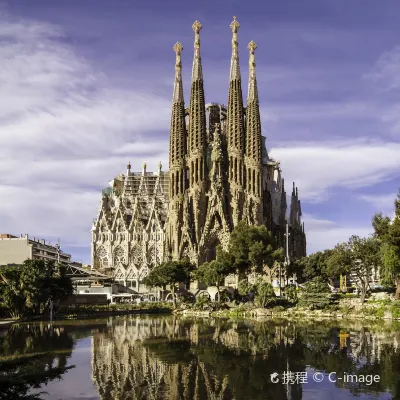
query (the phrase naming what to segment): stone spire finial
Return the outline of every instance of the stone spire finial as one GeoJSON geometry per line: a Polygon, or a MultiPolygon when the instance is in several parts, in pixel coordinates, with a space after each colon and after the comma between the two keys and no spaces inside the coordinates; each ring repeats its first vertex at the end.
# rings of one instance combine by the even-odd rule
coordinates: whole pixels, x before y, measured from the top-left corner
{"type": "Polygon", "coordinates": [[[182,70],[181,53],[183,49],[183,46],[178,42],[174,45],[173,49],[176,53],[175,74],[174,90],[173,95],[173,103],[176,103],[183,102],[183,95],[182,74],[182,70]]]}
{"type": "Polygon", "coordinates": [[[293,182],[292,196],[295,196],[295,182],[293,182]]]}
{"type": "Polygon", "coordinates": [[[130,175],[131,169],[131,165],[130,160],[127,165],[127,170],[126,174],[129,175],[130,175]]]}
{"type": "Polygon", "coordinates": [[[236,16],[233,16],[233,20],[230,26],[232,31],[232,32],[237,33],[240,26],[240,25],[236,19],[236,16]]]}
{"type": "Polygon", "coordinates": [[[232,31],[232,52],[231,61],[230,80],[240,80],[240,70],[238,52],[238,30],[240,26],[234,15],[234,19],[230,25],[230,27],[232,31]]]}
{"type": "Polygon", "coordinates": [[[196,20],[193,24],[192,28],[195,33],[194,46],[194,56],[192,72],[192,81],[201,80],[203,80],[202,68],[200,50],[200,31],[202,28],[202,26],[200,22],[196,20]]]}
{"type": "Polygon", "coordinates": [[[258,92],[256,76],[255,50],[257,49],[257,44],[253,41],[251,41],[248,45],[248,50],[250,51],[249,64],[249,79],[248,90],[247,103],[254,101],[258,103],[258,92]]]}

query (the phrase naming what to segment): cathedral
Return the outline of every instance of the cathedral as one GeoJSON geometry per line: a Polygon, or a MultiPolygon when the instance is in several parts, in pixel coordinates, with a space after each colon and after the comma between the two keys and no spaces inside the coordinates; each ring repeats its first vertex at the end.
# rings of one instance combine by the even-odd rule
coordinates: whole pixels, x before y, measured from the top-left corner
{"type": "Polygon", "coordinates": [[[294,184],[289,207],[279,162],[269,157],[266,146],[266,138],[262,134],[256,73],[255,52],[257,45],[252,41],[248,44],[249,56],[249,78],[246,105],[243,100],[238,48],[238,36],[239,24],[235,17],[230,26],[232,33],[232,51],[230,67],[228,99],[227,105],[205,102],[205,97],[200,46],[200,31],[202,26],[197,20],[192,26],[194,33],[194,53],[189,106],[184,104],[181,54],[184,48],[177,42],[173,48],[176,56],[169,149],[169,171],[164,171],[160,161],[157,172],[149,172],[145,162],[141,172],[132,172],[130,162],[125,172],[110,182],[109,187],[103,190],[99,213],[93,224],[91,258],[93,267],[107,273],[112,274],[115,280],[135,290],[143,289],[141,282],[152,267],[166,260],[177,260],[186,257],[197,265],[215,258],[217,245],[227,249],[230,233],[240,220],[252,225],[264,224],[275,235],[282,247],[287,245],[289,258],[293,260],[306,254],[306,241],[298,190],[294,184]]]}

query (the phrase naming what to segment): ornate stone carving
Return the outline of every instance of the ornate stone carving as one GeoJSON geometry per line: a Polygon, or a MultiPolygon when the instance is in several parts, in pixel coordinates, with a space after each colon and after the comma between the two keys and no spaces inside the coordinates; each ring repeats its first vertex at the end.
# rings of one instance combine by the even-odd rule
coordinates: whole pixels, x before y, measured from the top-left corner
{"type": "MultiPolygon", "coordinates": [[[[111,182],[111,187],[104,190],[98,217],[93,226],[93,265],[106,265],[110,268],[116,268],[122,265],[129,270],[128,277],[134,277],[133,271],[142,276],[146,269],[163,261],[187,257],[196,264],[203,261],[202,257],[219,243],[227,250],[230,232],[242,219],[251,224],[265,224],[283,244],[287,208],[286,195],[279,163],[269,157],[262,132],[256,76],[255,52],[257,45],[252,41],[248,44],[249,56],[249,80],[246,110],[243,104],[238,48],[238,32],[240,25],[235,17],[230,26],[232,33],[232,48],[229,84],[228,105],[212,104],[205,105],[205,98],[200,50],[200,36],[201,24],[196,20],[192,26],[194,33],[194,53],[189,107],[185,106],[183,95],[181,52],[183,48],[179,42],[175,44],[175,73],[169,147],[169,172],[163,171],[160,163],[156,173],[148,172],[146,162],[140,172],[132,172],[129,164],[125,175],[120,175],[111,182]],[[152,231],[152,221],[157,221],[157,241],[152,231]],[[157,242],[157,259],[155,259],[155,246],[157,242]]],[[[291,253],[300,256],[305,254],[305,236],[301,221],[301,208],[297,191],[294,187],[290,209],[290,225],[294,233],[291,239],[291,253]]]]}

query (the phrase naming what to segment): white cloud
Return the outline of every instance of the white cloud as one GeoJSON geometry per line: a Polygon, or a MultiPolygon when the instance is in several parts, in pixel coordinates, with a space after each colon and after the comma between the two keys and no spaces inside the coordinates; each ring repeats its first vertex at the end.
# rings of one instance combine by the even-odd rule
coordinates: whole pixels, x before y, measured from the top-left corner
{"type": "Polygon", "coordinates": [[[378,86],[380,90],[390,91],[394,89],[399,89],[400,85],[400,78],[398,73],[400,66],[400,46],[396,46],[389,51],[382,53],[373,67],[369,72],[364,75],[364,79],[368,80],[374,83],[378,86]]]}
{"type": "Polygon", "coordinates": [[[281,161],[285,181],[295,181],[300,191],[301,200],[314,201],[324,201],[329,195],[329,190],[341,188],[356,188],[372,186],[377,183],[399,176],[400,166],[400,143],[369,143],[360,141],[354,142],[293,143],[285,147],[275,148],[270,152],[271,156],[281,161]]]}
{"type": "Polygon", "coordinates": [[[375,207],[377,212],[381,212],[387,215],[392,215],[394,212],[394,203],[398,193],[390,193],[388,194],[366,195],[361,195],[359,198],[371,204],[375,207]]]}
{"type": "Polygon", "coordinates": [[[307,237],[307,253],[310,254],[315,252],[333,248],[337,244],[348,240],[353,235],[357,235],[362,237],[366,237],[373,233],[373,230],[371,226],[361,227],[363,226],[343,226],[329,220],[319,219],[309,214],[304,214],[303,219],[305,225],[307,237]]]}
{"type": "Polygon", "coordinates": [[[131,161],[133,170],[141,170],[142,161],[146,160],[150,168],[156,169],[159,159],[167,167],[168,147],[168,130],[170,115],[170,100],[152,94],[137,91],[119,90],[108,87],[107,77],[95,71],[86,60],[78,58],[71,47],[67,46],[62,33],[56,26],[28,21],[5,21],[0,28],[0,58],[3,64],[0,79],[2,100],[0,104],[0,226],[2,231],[16,234],[25,233],[50,239],[60,237],[63,243],[75,246],[89,246],[91,222],[96,215],[100,197],[100,190],[131,161]],[[165,141],[154,141],[148,136],[151,130],[165,130],[165,141]]]}
{"type": "MultiPolygon", "coordinates": [[[[61,30],[51,25],[28,21],[4,21],[0,28],[0,57],[2,64],[0,83],[2,89],[0,107],[0,230],[17,234],[24,233],[47,238],[61,238],[62,243],[77,247],[90,245],[90,231],[92,219],[96,216],[102,187],[117,174],[124,171],[127,162],[131,161],[133,170],[141,171],[142,161],[146,161],[149,170],[155,170],[159,159],[167,169],[168,161],[168,139],[171,97],[165,98],[146,92],[111,87],[107,77],[84,59],[79,58],[67,42],[61,30]],[[155,131],[165,131],[163,138],[155,139],[151,134],[155,131]]],[[[282,161],[283,174],[287,182],[296,181],[302,201],[322,201],[331,189],[368,186],[393,177],[400,168],[399,143],[372,143],[347,141],[327,143],[293,143],[273,149],[270,154],[282,161]]],[[[331,247],[338,241],[345,240],[352,234],[370,233],[367,228],[354,229],[335,225],[334,222],[305,218],[309,249],[331,247]]],[[[333,108],[314,110],[320,116],[330,114],[333,108]]],[[[345,107],[339,113],[349,115],[355,111],[345,107]]],[[[362,105],[354,103],[360,115],[365,111],[362,105]]],[[[263,118],[273,119],[276,115],[267,111],[263,118]]]]}

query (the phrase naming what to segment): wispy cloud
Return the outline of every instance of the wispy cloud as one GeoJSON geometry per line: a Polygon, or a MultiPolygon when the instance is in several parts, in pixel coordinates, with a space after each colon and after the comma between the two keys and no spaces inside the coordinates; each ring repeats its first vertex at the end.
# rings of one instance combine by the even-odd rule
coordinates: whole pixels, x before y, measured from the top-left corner
{"type": "Polygon", "coordinates": [[[282,162],[283,175],[290,181],[295,181],[300,189],[301,198],[309,202],[326,200],[329,195],[329,191],[340,187],[353,188],[369,187],[386,180],[398,177],[400,168],[400,143],[370,143],[359,141],[354,142],[344,141],[345,142],[302,143],[295,143],[286,147],[279,147],[272,149],[271,155],[282,162]]]}
{"type": "Polygon", "coordinates": [[[307,234],[307,252],[310,254],[320,250],[329,249],[333,248],[338,243],[345,241],[353,235],[357,235],[363,237],[369,236],[373,231],[371,226],[353,226],[355,225],[346,226],[338,224],[331,220],[319,219],[309,214],[306,214],[302,217],[305,223],[307,234]]]}
{"type": "Polygon", "coordinates": [[[121,171],[130,159],[133,169],[140,170],[143,158],[155,167],[160,159],[167,166],[167,147],[153,141],[150,147],[151,131],[164,129],[169,126],[170,100],[145,92],[117,89],[108,86],[107,76],[98,71],[86,60],[78,57],[71,46],[66,44],[63,33],[58,27],[31,21],[8,21],[0,27],[0,58],[2,62],[1,84],[3,100],[0,105],[0,195],[2,206],[0,210],[0,225],[2,230],[12,233],[26,233],[47,237],[60,236],[65,243],[89,246],[91,222],[96,215],[101,187],[121,171]]]}
{"type": "MultiPolygon", "coordinates": [[[[97,19],[93,20],[90,7],[77,19],[80,8],[65,6],[69,28],[65,31],[61,26],[3,15],[0,30],[1,87],[0,120],[0,228],[11,233],[24,233],[51,238],[60,236],[63,242],[76,249],[82,247],[88,262],[91,223],[97,212],[101,189],[131,161],[132,168],[139,171],[144,160],[154,171],[159,160],[167,168],[170,113],[174,58],[171,46],[179,39],[184,45],[184,84],[187,104],[189,99],[193,38],[190,20],[184,27],[181,16],[176,15],[173,24],[163,19],[148,28],[138,9],[127,7],[123,18],[115,9],[110,17],[103,15],[107,27],[106,34],[97,19]],[[72,41],[70,32],[77,32],[72,41]],[[133,14],[136,24],[130,23],[133,14]]],[[[348,63],[343,54],[352,55],[365,31],[352,32],[295,25],[291,16],[283,29],[277,22],[266,35],[264,22],[254,27],[244,20],[240,38],[243,88],[245,98],[248,72],[246,43],[253,38],[258,42],[257,69],[264,131],[272,148],[270,154],[280,160],[286,182],[295,181],[299,188],[307,228],[309,252],[330,247],[354,234],[366,235],[371,232],[369,216],[365,226],[339,224],[333,220],[316,218],[312,208],[331,204],[325,201],[343,189],[363,208],[366,202],[383,206],[388,199],[362,195],[360,188],[368,188],[371,194],[375,185],[396,178],[400,167],[398,133],[400,129],[398,103],[400,47],[380,57],[370,73],[359,79],[371,67],[353,58],[348,63]],[[352,44],[341,54],[341,43],[352,44]]],[[[202,21],[205,26],[202,36],[203,56],[207,101],[227,102],[230,47],[229,20],[223,28],[202,21]]],[[[386,188],[384,193],[391,193],[394,188],[386,188]]]]}
{"type": "Polygon", "coordinates": [[[375,207],[377,212],[381,212],[385,214],[390,215],[394,213],[394,202],[397,196],[397,193],[390,193],[388,194],[366,195],[361,195],[360,198],[365,201],[371,204],[375,207]]]}

